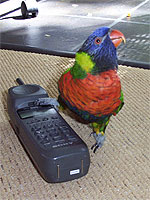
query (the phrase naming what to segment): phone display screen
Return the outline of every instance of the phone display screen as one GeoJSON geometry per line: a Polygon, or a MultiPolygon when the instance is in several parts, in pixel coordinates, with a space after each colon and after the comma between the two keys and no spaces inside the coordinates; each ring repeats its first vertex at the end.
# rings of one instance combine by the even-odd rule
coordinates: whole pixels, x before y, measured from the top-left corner
{"type": "Polygon", "coordinates": [[[32,109],[26,110],[22,110],[18,111],[18,113],[21,119],[25,119],[33,117],[42,115],[46,115],[51,114],[51,115],[56,113],[55,109],[53,108],[44,108],[46,107],[42,108],[32,109]]]}

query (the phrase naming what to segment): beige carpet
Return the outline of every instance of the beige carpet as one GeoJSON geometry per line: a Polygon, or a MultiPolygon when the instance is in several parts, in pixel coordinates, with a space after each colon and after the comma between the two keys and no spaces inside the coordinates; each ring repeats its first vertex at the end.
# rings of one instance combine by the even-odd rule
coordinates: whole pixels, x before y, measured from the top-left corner
{"type": "Polygon", "coordinates": [[[57,88],[57,81],[64,70],[72,65],[74,59],[63,58],[46,55],[1,50],[0,53],[0,200],[12,199],[16,200],[20,199],[33,200],[96,200],[150,200],[150,70],[147,70],[123,66],[119,66],[119,73],[121,78],[122,86],[125,98],[125,105],[122,110],[117,116],[112,118],[106,132],[107,136],[106,141],[103,147],[93,154],[90,148],[94,142],[93,138],[89,136],[91,129],[86,125],[78,122],[73,119],[66,113],[62,114],[65,119],[87,144],[90,150],[91,162],[89,173],[85,176],[79,179],[64,183],[51,184],[44,181],[35,169],[18,140],[14,132],[9,123],[6,101],[8,88],[17,84],[13,81],[18,77],[21,77],[25,83],[34,83],[39,84],[45,88],[51,97],[57,97],[58,93],[57,88]]]}

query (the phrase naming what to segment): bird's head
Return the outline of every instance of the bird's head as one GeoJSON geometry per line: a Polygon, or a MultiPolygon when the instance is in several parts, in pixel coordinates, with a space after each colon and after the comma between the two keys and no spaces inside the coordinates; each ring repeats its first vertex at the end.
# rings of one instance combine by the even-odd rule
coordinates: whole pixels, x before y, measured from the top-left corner
{"type": "Polygon", "coordinates": [[[117,68],[117,61],[116,48],[122,43],[120,42],[125,42],[125,39],[124,34],[117,30],[111,30],[110,28],[106,27],[101,27],[93,32],[87,39],[83,44],[81,48],[79,49],[78,54],[82,53],[85,54],[89,55],[92,60],[95,64],[95,65],[93,68],[93,73],[97,74],[97,73],[111,69],[113,69],[117,68]]]}

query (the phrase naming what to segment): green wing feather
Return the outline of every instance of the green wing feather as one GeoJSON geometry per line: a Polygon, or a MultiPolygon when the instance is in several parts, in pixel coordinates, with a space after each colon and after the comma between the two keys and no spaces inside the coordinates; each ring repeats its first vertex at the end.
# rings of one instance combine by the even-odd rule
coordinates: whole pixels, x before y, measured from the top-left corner
{"type": "Polygon", "coordinates": [[[124,96],[122,91],[121,89],[121,94],[120,99],[121,103],[119,107],[113,112],[116,114],[120,113],[119,112],[122,108],[124,104],[124,96]]]}

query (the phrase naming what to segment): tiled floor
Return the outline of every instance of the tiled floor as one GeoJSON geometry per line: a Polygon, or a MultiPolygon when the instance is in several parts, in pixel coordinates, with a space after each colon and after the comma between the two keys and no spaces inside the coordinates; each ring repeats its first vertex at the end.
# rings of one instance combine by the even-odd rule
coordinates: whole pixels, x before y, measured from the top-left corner
{"type": "Polygon", "coordinates": [[[103,1],[105,0],[94,1],[86,0],[73,0],[75,1],[67,0],[42,0],[37,2],[39,13],[36,18],[22,19],[21,13],[20,9],[2,17],[3,13],[10,11],[10,6],[13,10],[21,6],[21,0],[10,0],[0,4],[0,8],[5,4],[7,5],[4,12],[0,9],[0,22],[1,48],[11,49],[44,53],[60,55],[73,56],[90,33],[100,26],[109,26],[113,28],[118,29],[124,33],[127,41],[126,45],[119,47],[118,52],[119,63],[134,66],[146,68],[150,68],[150,58],[149,54],[150,50],[150,16],[149,14],[150,4],[149,0],[142,1],[142,0],[125,1],[121,0],[116,1],[114,0],[103,1]],[[132,16],[127,17],[128,14],[132,16]]]}

